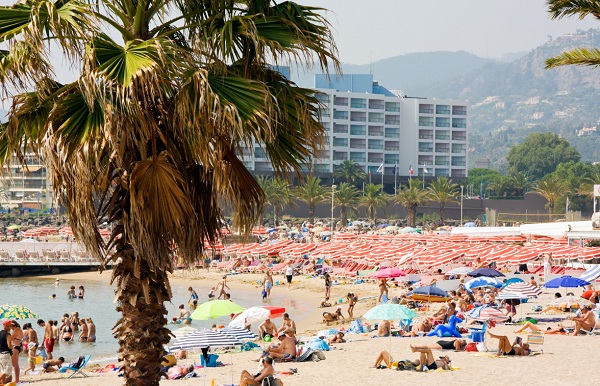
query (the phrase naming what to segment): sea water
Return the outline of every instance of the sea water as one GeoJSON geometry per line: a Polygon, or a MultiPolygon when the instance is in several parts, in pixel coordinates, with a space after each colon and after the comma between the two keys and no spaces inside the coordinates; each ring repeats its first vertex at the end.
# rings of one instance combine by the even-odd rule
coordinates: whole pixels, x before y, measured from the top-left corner
{"type": "MultiPolygon", "coordinates": [[[[104,282],[61,279],[59,287],[55,285],[55,278],[41,277],[30,277],[28,278],[0,278],[0,304],[22,305],[27,307],[38,314],[38,318],[23,320],[19,320],[20,325],[29,322],[37,332],[41,342],[43,335],[43,328],[37,326],[37,319],[50,320],[60,320],[64,313],[72,314],[77,311],[81,319],[91,317],[96,325],[96,342],[79,342],[77,338],[80,331],[75,334],[75,340],[70,342],[58,342],[52,355],[56,358],[63,356],[68,363],[82,355],[92,355],[90,362],[111,362],[116,363],[118,347],[117,341],[111,333],[120,315],[116,310],[114,287],[104,282]],[[80,285],[85,287],[85,299],[68,299],[67,292],[72,284],[76,289],[76,294],[80,285]],[[55,294],[55,298],[50,297],[55,294]]],[[[215,283],[204,281],[190,280],[188,284],[172,285],[173,297],[172,302],[164,304],[168,311],[167,319],[178,316],[178,305],[183,304],[189,309],[187,302],[189,298],[188,286],[192,286],[199,296],[199,304],[208,299],[207,295],[210,289],[215,283]]],[[[269,305],[286,307],[286,311],[298,322],[308,313],[309,307],[305,302],[294,300],[286,288],[282,286],[280,291],[275,286],[269,305]]],[[[260,287],[254,291],[242,290],[231,290],[231,300],[245,308],[263,305],[260,287]]],[[[208,320],[194,320],[190,326],[197,328],[209,328],[213,323],[227,325],[230,320],[229,316],[208,320]]],[[[21,368],[26,368],[27,356],[21,355],[21,368]]],[[[168,324],[172,331],[184,326],[177,324],[168,324]]],[[[230,283],[235,280],[234,276],[229,279],[230,283]]],[[[257,331],[257,325],[252,328],[257,331]]]]}

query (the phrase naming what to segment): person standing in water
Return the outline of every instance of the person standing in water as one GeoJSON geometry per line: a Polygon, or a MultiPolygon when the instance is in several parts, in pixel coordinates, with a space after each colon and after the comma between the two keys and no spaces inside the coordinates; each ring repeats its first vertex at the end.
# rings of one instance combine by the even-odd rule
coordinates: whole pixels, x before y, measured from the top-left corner
{"type": "Polygon", "coordinates": [[[95,342],[96,340],[96,327],[91,318],[86,318],[88,329],[88,335],[87,342],[95,342]]]}
{"type": "Polygon", "coordinates": [[[225,290],[225,288],[230,289],[227,284],[227,275],[225,275],[221,278],[223,279],[217,284],[217,289],[219,292],[217,299],[221,299],[221,296],[223,296],[227,294],[227,293],[225,290]]]}

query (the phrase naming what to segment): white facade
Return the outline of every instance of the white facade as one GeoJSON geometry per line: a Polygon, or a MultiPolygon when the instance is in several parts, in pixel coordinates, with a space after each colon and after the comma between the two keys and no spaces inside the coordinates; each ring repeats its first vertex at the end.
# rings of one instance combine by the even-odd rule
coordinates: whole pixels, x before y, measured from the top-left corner
{"type": "Polygon", "coordinates": [[[14,208],[21,207],[37,209],[47,209],[52,207],[51,177],[49,172],[40,157],[30,153],[25,156],[26,168],[21,166],[20,161],[13,157],[10,164],[10,172],[5,165],[4,175],[0,179],[1,186],[4,191],[4,196],[0,200],[0,205],[5,208],[7,207],[14,208]]]}
{"type": "MultiPolygon", "coordinates": [[[[326,133],[325,147],[321,157],[313,160],[313,172],[320,174],[331,174],[336,166],[346,160],[353,160],[364,168],[365,172],[370,172],[373,182],[377,183],[382,176],[377,171],[383,163],[386,180],[393,178],[395,166],[398,176],[409,177],[411,165],[414,177],[423,177],[423,166],[427,171],[425,177],[441,176],[459,178],[467,177],[468,110],[466,102],[461,101],[398,97],[372,80],[372,75],[348,75],[341,83],[335,80],[316,90],[322,93],[317,97],[323,105],[320,111],[320,118],[326,133]],[[345,88],[352,90],[340,91],[345,88]]],[[[258,174],[273,171],[264,151],[255,143],[255,150],[244,150],[244,162],[248,168],[258,174]]],[[[318,87],[326,83],[322,79],[316,81],[318,87]]]]}

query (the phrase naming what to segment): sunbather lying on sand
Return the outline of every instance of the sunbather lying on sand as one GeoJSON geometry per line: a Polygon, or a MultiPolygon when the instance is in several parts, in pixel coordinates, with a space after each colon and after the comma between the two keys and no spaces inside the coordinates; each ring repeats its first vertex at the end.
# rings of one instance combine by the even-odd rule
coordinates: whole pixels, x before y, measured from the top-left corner
{"type": "Polygon", "coordinates": [[[443,340],[439,340],[434,344],[418,346],[415,346],[415,348],[424,349],[443,350],[447,350],[464,351],[467,345],[466,339],[454,339],[447,341],[443,340]]]}
{"type": "Polygon", "coordinates": [[[519,333],[523,332],[528,329],[532,332],[542,332],[546,334],[555,334],[566,333],[566,331],[564,327],[559,323],[557,327],[553,328],[553,327],[548,326],[545,330],[532,323],[528,321],[520,328],[516,330],[515,329],[515,333],[519,333]]]}
{"type": "MultiPolygon", "coordinates": [[[[420,358],[411,362],[414,366],[418,366],[417,369],[431,370],[435,370],[439,368],[449,371],[451,362],[448,356],[441,356],[436,360],[430,348],[424,348],[414,347],[410,345],[412,352],[420,352],[420,358]]],[[[379,354],[373,367],[378,369],[391,367],[394,360],[388,352],[384,350],[379,354]],[[381,364],[385,362],[385,366],[381,364]]]]}
{"type": "Polygon", "coordinates": [[[521,338],[517,337],[515,343],[511,344],[508,337],[504,336],[496,335],[488,331],[489,336],[499,340],[498,349],[498,356],[502,355],[513,356],[524,356],[529,355],[531,351],[527,343],[522,343],[521,338]]]}
{"type": "Polygon", "coordinates": [[[321,315],[323,315],[323,322],[328,324],[330,322],[337,321],[344,318],[341,311],[341,307],[339,305],[334,313],[329,312],[325,312],[321,315]]]}

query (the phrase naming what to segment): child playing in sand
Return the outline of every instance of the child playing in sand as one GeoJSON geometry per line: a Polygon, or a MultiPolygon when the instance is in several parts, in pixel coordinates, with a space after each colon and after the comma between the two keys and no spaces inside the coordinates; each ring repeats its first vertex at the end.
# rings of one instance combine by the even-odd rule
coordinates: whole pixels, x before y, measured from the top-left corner
{"type": "Polygon", "coordinates": [[[209,300],[213,300],[211,299],[215,298],[215,296],[214,292],[216,291],[216,287],[212,287],[210,293],[209,291],[208,296],[209,300]]]}
{"type": "Polygon", "coordinates": [[[27,344],[28,354],[28,363],[29,367],[24,371],[24,374],[27,374],[28,371],[34,371],[35,369],[36,361],[37,345],[35,342],[31,342],[27,344]]]}

